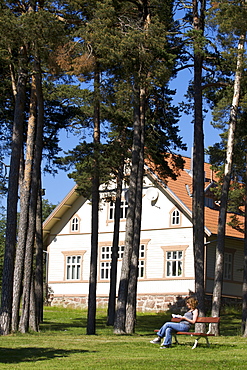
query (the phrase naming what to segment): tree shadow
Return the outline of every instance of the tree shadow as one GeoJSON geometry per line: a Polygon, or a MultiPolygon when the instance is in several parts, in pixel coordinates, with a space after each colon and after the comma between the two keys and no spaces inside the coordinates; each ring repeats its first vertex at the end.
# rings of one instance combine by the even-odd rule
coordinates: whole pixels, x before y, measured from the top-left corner
{"type": "Polygon", "coordinates": [[[87,323],[86,319],[81,318],[77,318],[75,319],[74,319],[69,322],[57,322],[44,320],[40,325],[40,328],[42,332],[49,331],[65,331],[77,328],[80,329],[85,328],[87,324],[87,323]]]}
{"type": "Polygon", "coordinates": [[[67,357],[74,353],[85,353],[90,351],[84,350],[66,350],[50,348],[26,347],[14,348],[10,348],[0,347],[0,363],[11,364],[23,362],[41,361],[50,360],[55,359],[53,358],[67,357]]]}
{"type": "MultiPolygon", "coordinates": [[[[87,325],[87,318],[83,317],[77,317],[79,318],[74,318],[72,319],[68,322],[60,322],[49,320],[45,320],[40,324],[40,328],[42,332],[49,331],[70,331],[76,329],[81,329],[79,330],[85,329],[86,331],[87,325]]],[[[104,317],[96,318],[96,325],[97,329],[102,329],[109,328],[106,323],[107,322],[107,318],[105,315],[104,317]]]]}
{"type": "Polygon", "coordinates": [[[136,325],[136,333],[137,333],[144,336],[149,336],[153,334],[154,336],[154,331],[155,329],[159,329],[165,322],[170,321],[171,317],[171,313],[163,312],[164,313],[160,313],[149,315],[139,315],[137,316],[136,325]]]}
{"type": "MultiPolygon", "coordinates": [[[[175,302],[169,304],[169,311],[159,312],[155,314],[146,315],[137,314],[137,319],[136,332],[141,334],[139,335],[149,336],[153,334],[155,329],[159,329],[164,323],[171,320],[172,313],[177,313],[184,314],[185,311],[187,311],[186,304],[186,298],[180,297],[182,296],[177,296],[175,302]]],[[[220,327],[220,335],[225,336],[237,336],[241,335],[241,312],[237,313],[235,312],[232,314],[222,312],[221,316],[220,327]]],[[[211,305],[208,299],[205,303],[206,316],[211,316],[211,305]]],[[[190,291],[190,296],[193,296],[194,293],[190,291]]]]}

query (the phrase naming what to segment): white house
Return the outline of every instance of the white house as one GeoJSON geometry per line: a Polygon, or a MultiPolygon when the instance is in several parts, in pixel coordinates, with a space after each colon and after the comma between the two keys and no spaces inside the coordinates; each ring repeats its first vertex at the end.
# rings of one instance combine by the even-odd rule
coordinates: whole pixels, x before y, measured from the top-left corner
{"type": "MultiPolygon", "coordinates": [[[[189,158],[185,158],[185,167],[176,181],[170,179],[166,184],[159,178],[147,166],[143,186],[143,203],[140,250],[138,289],[138,310],[153,310],[157,311],[166,309],[180,297],[184,297],[194,290],[194,266],[192,224],[191,220],[192,212],[192,179],[189,158]]],[[[77,194],[76,185],[45,221],[43,227],[44,244],[48,254],[48,284],[54,292],[52,304],[59,304],[86,307],[88,295],[91,239],[91,201],[77,194]]],[[[111,257],[111,248],[113,236],[114,203],[102,193],[99,214],[98,271],[97,294],[97,301],[99,305],[106,305],[108,301],[111,257]]],[[[214,183],[215,175],[210,169],[210,165],[205,163],[205,290],[208,295],[212,293],[214,273],[215,244],[217,231],[218,207],[215,203],[209,189],[214,183]]],[[[243,234],[227,225],[226,232],[226,243],[225,256],[223,294],[229,297],[241,297],[242,292],[243,242],[243,234]]],[[[125,188],[122,194],[122,214],[119,239],[119,251],[118,276],[120,276],[121,264],[125,239],[125,220],[127,208],[126,193],[129,189],[125,188]]]]}

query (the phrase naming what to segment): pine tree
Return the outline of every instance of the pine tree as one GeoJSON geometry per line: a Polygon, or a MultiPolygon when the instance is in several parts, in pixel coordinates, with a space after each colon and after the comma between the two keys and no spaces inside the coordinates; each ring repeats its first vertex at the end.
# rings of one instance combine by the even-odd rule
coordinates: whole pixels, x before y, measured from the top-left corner
{"type": "MultiPolygon", "coordinates": [[[[26,173],[30,174],[28,182],[40,181],[34,170],[33,156],[34,144],[27,145],[28,151],[21,152],[25,149],[24,139],[26,134],[25,130],[26,106],[31,105],[29,123],[32,121],[34,133],[37,116],[36,108],[38,105],[39,115],[38,121],[42,119],[43,123],[43,110],[36,96],[38,93],[38,89],[36,81],[40,77],[41,69],[33,74],[32,89],[29,84],[31,73],[29,71],[34,70],[33,65],[38,61],[40,56],[42,67],[42,73],[50,71],[49,57],[52,55],[51,50],[54,50],[62,38],[64,27],[59,20],[48,11],[45,11],[43,2],[23,2],[23,4],[10,1],[10,2],[1,3],[1,8],[0,25],[3,26],[4,21],[8,20],[8,26],[1,41],[2,50],[9,56],[9,67],[11,76],[13,95],[15,102],[13,125],[12,144],[12,150],[10,168],[8,193],[7,214],[6,243],[5,252],[1,315],[1,334],[8,334],[10,330],[10,324],[12,312],[13,281],[14,263],[16,240],[17,211],[19,171],[22,155],[26,162],[26,173]],[[30,98],[32,103],[28,104],[30,98]]],[[[28,224],[23,212],[21,214],[22,226],[25,226],[23,232],[23,240],[26,240],[28,224]]],[[[34,207],[36,203],[34,186],[32,189],[30,201],[34,207]]],[[[39,132],[39,146],[42,151],[43,145],[42,141],[43,137],[42,132],[36,130],[36,134],[39,132]]],[[[20,273],[18,293],[15,292],[14,297],[20,296],[22,277],[20,273]]],[[[27,199],[25,211],[28,218],[26,210],[30,205],[27,199]]],[[[35,153],[38,153],[37,141],[36,143],[35,153]]],[[[30,238],[30,247],[31,252],[33,246],[30,238]]],[[[24,259],[20,258],[19,263],[22,265],[24,259]]],[[[26,246],[24,241],[22,250],[23,252],[26,246]]],[[[15,303],[16,311],[20,308],[15,303]]],[[[28,134],[29,139],[32,136],[28,134]]],[[[40,164],[37,163],[38,168],[40,164]]]]}
{"type": "Polygon", "coordinates": [[[12,311],[13,278],[14,268],[14,261],[16,238],[17,212],[18,192],[19,169],[23,137],[24,103],[25,105],[25,93],[27,74],[25,52],[25,48],[20,48],[20,55],[22,56],[20,60],[20,65],[18,73],[17,91],[15,99],[15,108],[12,139],[12,151],[10,165],[9,181],[7,203],[7,214],[6,237],[3,275],[1,309],[0,321],[1,329],[1,334],[9,334],[12,311]]]}
{"type": "Polygon", "coordinates": [[[204,34],[205,12],[206,4],[206,0],[195,0],[192,2],[193,6],[193,27],[195,35],[194,45],[193,43],[194,51],[194,130],[193,153],[193,188],[192,211],[193,235],[194,262],[195,280],[195,293],[199,303],[199,315],[205,316],[204,299],[204,216],[204,145],[203,122],[202,84],[202,73],[203,59],[202,38],[204,34]]]}
{"type": "MultiPolygon", "coordinates": [[[[224,172],[220,200],[220,207],[218,225],[218,230],[216,250],[215,273],[214,285],[212,303],[212,316],[219,316],[220,314],[223,277],[223,269],[225,234],[226,219],[228,199],[230,184],[232,178],[234,145],[236,140],[236,131],[240,101],[240,94],[243,65],[244,61],[243,56],[245,50],[246,28],[243,21],[242,21],[246,15],[246,7],[245,2],[240,1],[239,3],[234,4],[224,1],[218,3],[214,10],[214,14],[217,20],[217,24],[220,37],[225,36],[225,40],[222,39],[222,44],[223,46],[227,45],[227,49],[233,48],[235,43],[237,43],[237,50],[235,50],[235,58],[236,64],[233,70],[234,74],[234,81],[232,91],[230,92],[232,96],[229,111],[229,123],[226,150],[224,165],[224,172]]],[[[214,325],[214,330],[215,334],[219,334],[219,329],[218,325],[214,325]]]]}
{"type": "MultiPolygon", "coordinates": [[[[166,11],[166,17],[169,12],[170,2],[152,4],[146,1],[139,1],[137,8],[133,7],[128,13],[133,13],[132,19],[128,16],[125,24],[126,28],[123,44],[126,48],[126,36],[128,36],[129,47],[131,46],[133,34],[138,41],[136,49],[136,56],[133,55],[133,60],[129,57],[127,63],[122,63],[126,74],[131,72],[133,83],[132,83],[134,107],[133,105],[134,116],[132,158],[129,191],[128,211],[126,221],[126,236],[125,245],[118,296],[118,301],[114,329],[114,333],[131,333],[134,329],[136,302],[136,292],[138,268],[138,258],[140,241],[141,213],[141,204],[142,184],[144,160],[145,126],[146,110],[149,105],[149,97],[155,90],[155,86],[159,85],[157,79],[162,76],[162,84],[166,83],[168,78],[167,67],[172,61],[168,59],[168,64],[162,64],[163,70],[157,68],[157,65],[162,58],[162,53],[156,41],[158,42],[153,32],[159,33],[162,28],[165,36],[167,24],[164,20],[162,12],[159,19],[158,10],[162,11],[166,11]],[[153,42],[152,47],[149,43],[152,37],[153,42]],[[149,50],[148,56],[144,50],[149,50]],[[128,65],[133,64],[130,69],[128,65]],[[128,23],[129,28],[127,28],[126,23],[128,23]]],[[[167,40],[163,37],[161,42],[166,47],[167,40]]],[[[146,146],[152,150],[149,144],[146,146]]],[[[130,55],[132,56],[133,50],[130,55]]]]}
{"type": "MultiPolygon", "coordinates": [[[[107,173],[118,168],[115,164],[118,158],[122,161],[115,151],[107,160],[104,154],[108,152],[107,146],[111,147],[113,143],[121,137],[121,145],[126,149],[132,147],[128,143],[131,137],[136,148],[133,152],[132,170],[142,176],[143,168],[138,169],[136,165],[139,161],[139,155],[141,148],[137,143],[140,139],[140,101],[144,101],[143,113],[145,109],[152,118],[146,128],[150,139],[152,130],[156,132],[156,140],[152,140],[153,146],[149,146],[149,153],[155,154],[155,158],[159,158],[159,169],[163,168],[163,172],[172,172],[164,159],[164,151],[169,148],[171,142],[178,147],[182,146],[181,140],[177,134],[177,129],[173,126],[175,122],[170,111],[170,104],[165,100],[168,93],[163,87],[169,79],[177,49],[170,51],[168,40],[170,36],[168,30],[172,6],[170,2],[155,1],[151,4],[147,1],[127,1],[123,2],[107,0],[95,3],[88,7],[84,18],[82,17],[77,33],[83,41],[75,46],[75,53],[76,57],[70,65],[74,72],[81,73],[80,78],[90,78],[90,71],[94,70],[96,65],[100,67],[104,84],[100,85],[100,111],[101,121],[107,120],[114,132],[110,134],[110,143],[98,146],[101,181],[107,180],[107,173]],[[157,113],[155,107],[160,105],[161,109],[157,113]],[[88,69],[85,68],[85,60],[88,60],[88,69]],[[120,135],[126,130],[127,135],[120,135]],[[111,97],[108,92],[114,91],[111,97]],[[125,105],[118,104],[122,100],[125,105]],[[135,117],[133,126],[133,111],[135,117]],[[159,90],[164,91],[161,95],[159,90]],[[141,91],[144,96],[140,97],[141,91]],[[162,63],[165,59],[167,63],[162,63]],[[154,97],[155,105],[152,99],[154,97]]],[[[89,184],[85,179],[92,173],[93,144],[82,143],[72,150],[62,163],[75,163],[75,171],[69,175],[77,180],[78,188],[84,195],[89,194],[91,190],[89,184]]],[[[89,98],[85,118],[93,117],[92,109],[93,105],[89,98]]],[[[134,208],[136,203],[135,191],[130,192],[131,196],[134,208]]],[[[135,174],[133,176],[133,186],[136,186],[135,174]]],[[[82,0],[80,10],[82,13],[84,4],[82,0]]],[[[125,289],[125,305],[127,297],[125,289]]],[[[129,270],[129,262],[126,266],[129,270]]],[[[128,249],[126,245],[126,254],[128,249]]]]}

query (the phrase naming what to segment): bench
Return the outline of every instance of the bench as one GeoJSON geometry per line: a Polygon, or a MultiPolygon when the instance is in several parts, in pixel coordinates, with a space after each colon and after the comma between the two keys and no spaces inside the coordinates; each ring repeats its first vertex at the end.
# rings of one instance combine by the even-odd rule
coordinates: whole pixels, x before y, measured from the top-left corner
{"type": "MultiPolygon", "coordinates": [[[[176,344],[178,344],[177,335],[189,335],[195,337],[196,337],[195,342],[192,348],[193,349],[195,349],[197,347],[199,339],[203,337],[207,340],[206,341],[209,348],[210,345],[208,339],[209,336],[215,336],[215,334],[211,333],[211,328],[212,324],[215,324],[220,322],[220,317],[198,317],[196,323],[210,324],[209,325],[207,333],[189,332],[178,332],[174,333],[175,341],[176,344]]],[[[179,322],[182,320],[179,318],[172,318],[171,321],[174,322],[179,322]]],[[[158,330],[155,330],[155,332],[158,332],[158,330]]]]}

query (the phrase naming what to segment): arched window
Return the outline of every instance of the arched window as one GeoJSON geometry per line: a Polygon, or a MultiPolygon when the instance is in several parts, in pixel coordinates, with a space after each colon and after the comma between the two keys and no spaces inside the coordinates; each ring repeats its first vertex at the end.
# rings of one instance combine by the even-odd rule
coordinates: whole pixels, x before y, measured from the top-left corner
{"type": "Polygon", "coordinates": [[[80,221],[78,217],[76,216],[74,216],[71,221],[71,232],[79,232],[80,226],[79,228],[80,224],[80,221]]]}
{"type": "Polygon", "coordinates": [[[180,225],[180,217],[181,219],[180,212],[176,209],[172,211],[171,214],[171,225],[173,226],[180,225]]]}

